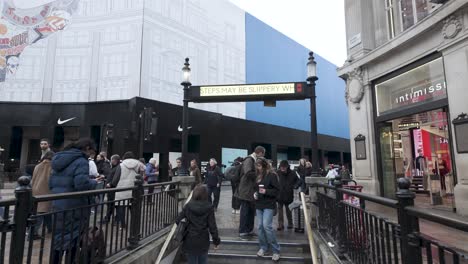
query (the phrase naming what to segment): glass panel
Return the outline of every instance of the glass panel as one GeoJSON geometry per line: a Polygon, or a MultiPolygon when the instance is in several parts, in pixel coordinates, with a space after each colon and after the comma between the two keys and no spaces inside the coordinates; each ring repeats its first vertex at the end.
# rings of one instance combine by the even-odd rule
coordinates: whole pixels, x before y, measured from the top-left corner
{"type": "Polygon", "coordinates": [[[439,58],[430,62],[413,69],[381,83],[375,85],[376,93],[377,111],[378,115],[387,114],[430,102],[442,99],[447,97],[447,90],[442,58],[439,58]]]}
{"type": "Polygon", "coordinates": [[[427,0],[416,0],[416,4],[417,18],[418,22],[428,15],[429,13],[429,5],[430,5],[427,0]]]}
{"type": "Polygon", "coordinates": [[[413,0],[400,0],[400,5],[402,17],[403,26],[403,30],[405,30],[415,24],[415,20],[413,8],[413,0]]]}
{"type": "Polygon", "coordinates": [[[393,136],[391,124],[387,126],[383,127],[379,130],[380,140],[380,147],[382,175],[383,193],[384,196],[390,198],[395,198],[396,188],[396,179],[393,152],[393,136]]]}

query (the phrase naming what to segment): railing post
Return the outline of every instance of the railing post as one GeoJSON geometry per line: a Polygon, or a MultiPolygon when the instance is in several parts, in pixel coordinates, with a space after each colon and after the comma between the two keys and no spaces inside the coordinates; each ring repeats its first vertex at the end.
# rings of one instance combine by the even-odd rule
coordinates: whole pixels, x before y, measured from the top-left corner
{"type": "Polygon", "coordinates": [[[130,231],[130,235],[128,239],[129,244],[127,248],[131,250],[138,247],[141,236],[140,230],[141,224],[141,215],[142,203],[144,191],[143,182],[143,178],[141,175],[137,175],[135,181],[134,180],[135,187],[132,191],[131,214],[130,231]]]}
{"type": "Polygon", "coordinates": [[[15,190],[16,202],[14,212],[14,229],[12,233],[10,248],[10,264],[19,264],[23,263],[24,248],[25,248],[26,233],[28,226],[28,221],[29,215],[31,211],[32,205],[32,190],[29,185],[30,181],[29,177],[23,176],[18,179],[18,186],[15,190]]]}
{"type": "Polygon", "coordinates": [[[343,203],[342,204],[343,198],[343,193],[339,190],[342,188],[343,184],[340,176],[339,175],[335,177],[335,179],[333,183],[336,188],[335,192],[336,196],[336,206],[337,236],[337,242],[339,247],[338,248],[340,254],[344,254],[346,250],[346,224],[345,209],[343,203]]]}
{"type": "Polygon", "coordinates": [[[418,218],[411,216],[406,212],[405,207],[414,205],[415,194],[409,190],[411,183],[409,179],[405,178],[398,178],[398,190],[396,194],[398,201],[398,220],[400,227],[401,244],[401,248],[402,264],[422,264],[422,257],[420,248],[418,240],[415,238],[414,233],[419,231],[419,225],[418,218]]]}

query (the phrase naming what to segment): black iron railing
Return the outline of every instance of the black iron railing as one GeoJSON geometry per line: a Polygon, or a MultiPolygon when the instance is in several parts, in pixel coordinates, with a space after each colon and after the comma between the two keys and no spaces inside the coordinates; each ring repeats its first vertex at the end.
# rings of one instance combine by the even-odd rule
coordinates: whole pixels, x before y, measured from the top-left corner
{"type": "Polygon", "coordinates": [[[315,203],[318,208],[318,227],[320,232],[325,235],[337,245],[337,252],[341,257],[346,258],[354,263],[393,263],[397,264],[446,263],[456,264],[461,263],[468,263],[464,253],[452,246],[445,245],[435,239],[421,233],[419,229],[419,218],[434,222],[463,231],[468,231],[468,222],[462,218],[449,217],[430,209],[421,209],[414,206],[415,194],[409,190],[410,184],[409,180],[405,178],[399,179],[398,184],[397,200],[390,199],[344,189],[340,178],[336,178],[333,186],[320,183],[311,184],[317,191],[317,199],[315,203]],[[396,222],[385,218],[378,214],[366,210],[366,201],[395,210],[398,216],[396,222]],[[342,199],[344,195],[355,197],[360,200],[358,205],[342,199]]]}
{"type": "Polygon", "coordinates": [[[18,181],[19,185],[15,191],[16,199],[0,201],[0,210],[3,209],[3,216],[0,222],[0,263],[99,263],[125,250],[130,250],[138,247],[143,239],[148,239],[174,221],[178,211],[178,204],[179,182],[170,182],[147,185],[143,185],[142,176],[137,176],[133,187],[125,188],[117,188],[49,195],[45,195],[33,197],[29,183],[29,178],[22,177],[18,181]],[[37,212],[39,203],[52,202],[65,199],[86,201],[84,206],[57,211],[45,212],[37,212]]]}

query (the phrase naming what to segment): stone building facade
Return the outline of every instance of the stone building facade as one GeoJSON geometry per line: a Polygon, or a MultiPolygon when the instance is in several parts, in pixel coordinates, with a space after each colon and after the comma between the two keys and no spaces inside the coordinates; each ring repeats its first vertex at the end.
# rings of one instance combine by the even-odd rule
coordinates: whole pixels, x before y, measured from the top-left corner
{"type": "Polygon", "coordinates": [[[457,144],[465,140],[468,135],[455,135],[453,122],[460,114],[468,112],[468,0],[437,1],[433,0],[345,0],[348,57],[344,65],[338,69],[338,75],[346,80],[347,86],[345,96],[349,111],[353,174],[357,181],[364,186],[364,191],[392,198],[396,190],[396,180],[403,176],[412,179],[412,186],[416,192],[421,193],[421,198],[434,206],[442,206],[454,209],[460,214],[468,215],[468,154],[457,148],[457,144]]]}

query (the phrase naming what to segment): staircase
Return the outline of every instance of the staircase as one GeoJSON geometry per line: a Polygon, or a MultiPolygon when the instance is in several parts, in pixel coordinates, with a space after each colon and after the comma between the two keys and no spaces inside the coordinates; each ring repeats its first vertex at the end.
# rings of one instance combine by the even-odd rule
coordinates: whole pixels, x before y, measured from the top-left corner
{"type": "Polygon", "coordinates": [[[424,190],[423,181],[423,176],[415,176],[417,175],[413,176],[411,184],[410,189],[411,190],[417,193],[428,193],[428,191],[426,190],[424,190]]]}
{"type": "MultiPolygon", "coordinates": [[[[269,251],[265,257],[258,257],[256,254],[259,249],[258,240],[253,238],[251,241],[242,241],[236,236],[224,236],[221,231],[221,243],[218,250],[214,250],[212,244],[208,256],[208,263],[213,264],[238,264],[261,263],[272,263],[272,253],[269,251]]],[[[286,235],[283,230],[282,232],[277,232],[277,239],[281,248],[281,258],[279,262],[288,264],[291,263],[312,263],[309,246],[308,242],[304,239],[297,240],[296,237],[305,238],[304,234],[291,232],[286,232],[286,235]],[[287,237],[295,237],[292,239],[287,239],[287,237]]],[[[183,256],[179,256],[182,257],[174,263],[187,263],[183,256]]]]}
{"type": "MultiPolygon", "coordinates": [[[[270,252],[264,257],[258,257],[256,254],[259,249],[258,241],[242,241],[236,238],[225,238],[217,251],[210,249],[209,256],[209,263],[220,264],[227,264],[268,263],[272,263],[272,253],[270,252]]],[[[293,242],[280,242],[281,252],[281,256],[280,263],[312,263],[308,244],[293,242]]]]}

